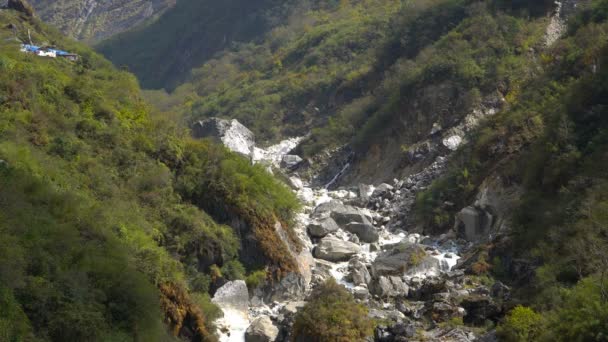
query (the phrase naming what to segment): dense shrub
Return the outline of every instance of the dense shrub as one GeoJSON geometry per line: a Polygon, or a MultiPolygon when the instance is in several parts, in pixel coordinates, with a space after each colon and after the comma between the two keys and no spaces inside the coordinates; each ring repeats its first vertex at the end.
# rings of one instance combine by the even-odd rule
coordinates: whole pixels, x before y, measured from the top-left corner
{"type": "Polygon", "coordinates": [[[297,314],[294,326],[294,340],[299,341],[361,341],[373,334],[374,322],[367,316],[367,309],[362,305],[356,303],[352,295],[342,286],[331,279],[313,291],[305,307],[297,314]]]}

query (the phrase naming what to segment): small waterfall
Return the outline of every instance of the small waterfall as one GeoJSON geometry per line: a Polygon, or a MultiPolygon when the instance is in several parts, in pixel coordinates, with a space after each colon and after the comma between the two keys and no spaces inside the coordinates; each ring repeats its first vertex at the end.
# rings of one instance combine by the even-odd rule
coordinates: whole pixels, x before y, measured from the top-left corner
{"type": "Polygon", "coordinates": [[[329,189],[345,172],[350,166],[350,163],[346,163],[342,169],[324,186],[324,189],[329,189]]]}

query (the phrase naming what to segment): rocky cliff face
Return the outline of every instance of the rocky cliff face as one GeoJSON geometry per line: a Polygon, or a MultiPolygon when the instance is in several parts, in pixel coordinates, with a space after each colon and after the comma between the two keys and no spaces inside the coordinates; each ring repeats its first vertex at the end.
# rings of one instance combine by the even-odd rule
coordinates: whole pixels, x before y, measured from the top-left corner
{"type": "Polygon", "coordinates": [[[47,0],[33,0],[31,2],[43,20],[57,27],[67,35],[80,40],[97,41],[132,28],[157,15],[175,4],[176,0],[154,0],[150,1],[140,0],[113,0],[109,1],[91,0],[78,1],[68,0],[51,1],[47,0]]]}

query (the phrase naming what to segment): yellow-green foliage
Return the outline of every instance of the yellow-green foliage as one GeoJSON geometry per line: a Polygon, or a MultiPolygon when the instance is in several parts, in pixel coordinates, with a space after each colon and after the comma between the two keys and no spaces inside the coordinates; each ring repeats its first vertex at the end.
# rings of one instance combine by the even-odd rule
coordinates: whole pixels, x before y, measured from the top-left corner
{"type": "MultiPolygon", "coordinates": [[[[210,260],[218,263],[226,277],[243,278],[245,271],[238,261],[240,242],[231,228],[219,224],[202,210],[204,199],[214,204],[234,208],[234,214],[249,217],[250,212],[270,222],[277,218],[289,223],[291,210],[298,205],[293,194],[261,169],[252,167],[242,158],[206,141],[196,142],[174,124],[150,116],[148,106],[141,100],[139,87],[133,75],[117,70],[101,57],[82,46],[67,40],[35,20],[24,22],[12,11],[2,10],[0,14],[0,329],[0,339],[29,340],[31,335],[40,340],[70,341],[121,340],[172,340],[163,324],[165,318],[159,303],[159,288],[168,284],[200,292],[197,300],[207,312],[196,317],[215,317],[215,311],[205,298],[211,279],[209,265],[201,264],[210,260]],[[29,29],[36,42],[53,42],[60,48],[78,53],[82,58],[76,63],[61,59],[44,58],[19,52],[19,44],[12,39],[13,31],[6,26],[14,24],[20,37],[29,29]],[[196,186],[196,194],[188,191],[196,186]]],[[[193,303],[182,290],[179,297],[185,303],[170,303],[172,299],[163,298],[164,309],[174,308],[193,303]]],[[[212,325],[199,319],[196,324],[212,325]]]]}
{"type": "Polygon", "coordinates": [[[503,322],[497,329],[497,334],[502,340],[510,342],[516,342],[535,341],[539,336],[541,331],[542,316],[530,308],[519,305],[508,313],[503,322]]]}
{"type": "Polygon", "coordinates": [[[248,289],[253,290],[260,286],[264,284],[268,277],[268,272],[265,270],[258,270],[251,273],[251,274],[246,277],[246,282],[248,289]]]}
{"type": "Polygon", "coordinates": [[[374,328],[374,322],[368,316],[366,307],[356,302],[352,295],[342,286],[332,279],[315,289],[305,307],[297,314],[293,329],[294,339],[298,341],[337,341],[341,342],[362,341],[371,336],[374,328]]]}

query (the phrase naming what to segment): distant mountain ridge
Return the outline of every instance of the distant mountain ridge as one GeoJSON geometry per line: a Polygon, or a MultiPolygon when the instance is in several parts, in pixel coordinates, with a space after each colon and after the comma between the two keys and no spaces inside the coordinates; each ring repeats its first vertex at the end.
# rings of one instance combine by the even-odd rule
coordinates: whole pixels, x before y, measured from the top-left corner
{"type": "Polygon", "coordinates": [[[107,1],[93,0],[78,1],[74,0],[30,0],[41,19],[58,28],[65,34],[77,39],[87,41],[97,41],[132,28],[158,15],[175,4],[177,0],[111,0],[107,1]]]}
{"type": "Polygon", "coordinates": [[[159,19],[148,25],[117,35],[98,45],[97,49],[118,66],[127,66],[130,71],[136,74],[144,88],[164,88],[170,90],[184,82],[193,68],[198,67],[219,52],[232,47],[237,43],[245,43],[261,39],[266,32],[284,20],[291,9],[309,1],[288,0],[284,1],[274,0],[180,0],[177,5],[163,14],[159,19]]]}

